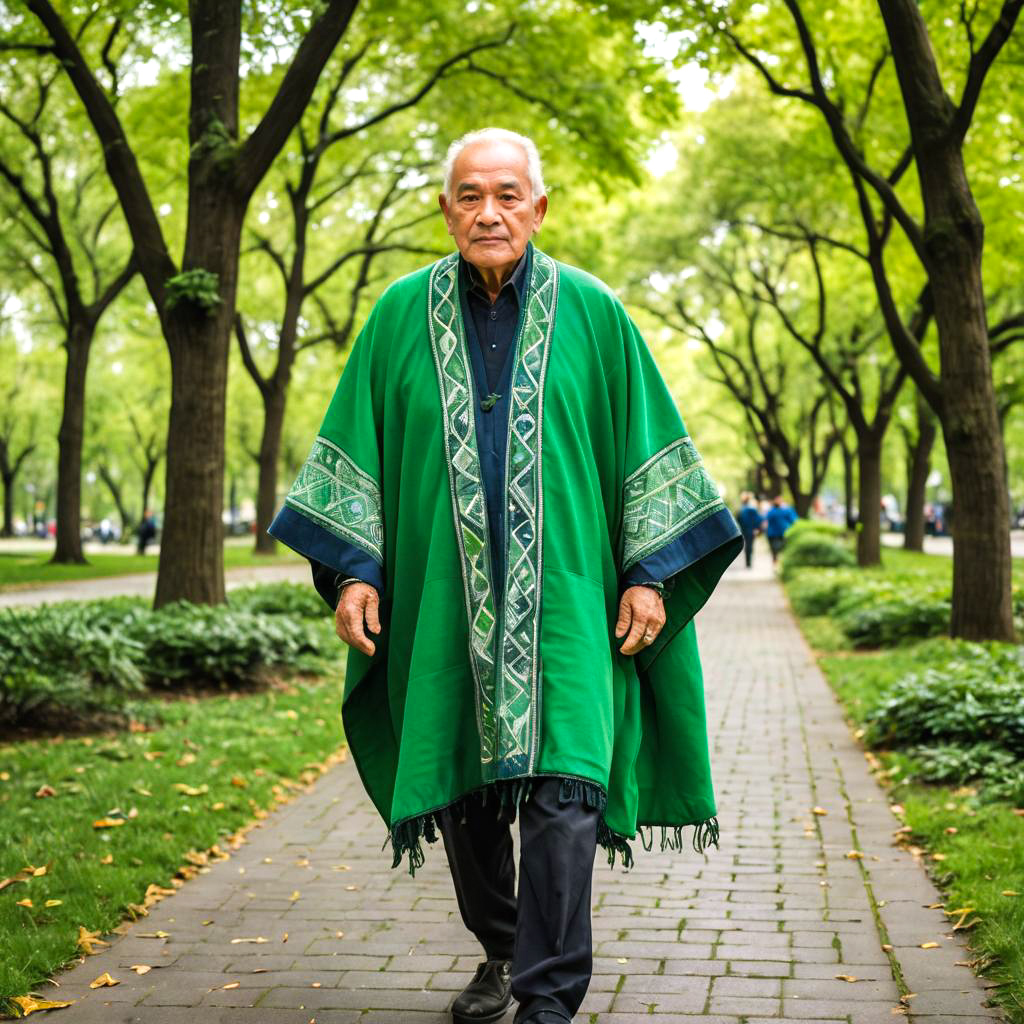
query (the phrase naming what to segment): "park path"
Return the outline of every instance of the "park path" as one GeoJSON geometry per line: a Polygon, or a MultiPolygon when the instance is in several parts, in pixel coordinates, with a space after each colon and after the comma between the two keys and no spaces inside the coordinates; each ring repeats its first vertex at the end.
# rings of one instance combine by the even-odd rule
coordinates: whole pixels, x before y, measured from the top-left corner
{"type": "MultiPolygon", "coordinates": [[[[73,600],[88,600],[118,596],[138,596],[151,599],[155,593],[156,572],[147,572],[64,582],[51,584],[32,585],[0,592],[0,607],[35,605],[73,600]]],[[[299,582],[311,583],[309,562],[303,561],[271,566],[240,567],[225,570],[226,588],[255,583],[299,582]]]]}
{"type": "MultiPolygon", "coordinates": [[[[665,1024],[774,1024],[819,1021],[877,1024],[899,1019],[900,995],[912,991],[909,1020],[966,1024],[999,1018],[982,1006],[985,990],[962,961],[970,956],[951,936],[936,893],[919,863],[892,842],[898,825],[785,605],[781,589],[764,566],[733,567],[697,622],[704,661],[722,835],[721,849],[708,855],[638,852],[633,871],[611,870],[599,855],[595,877],[595,976],[578,1021],[587,1024],[642,1024],[652,1014],[665,1024]]],[[[44,997],[81,1000],[59,1015],[68,1024],[444,1024],[452,998],[470,979],[480,951],[461,925],[441,844],[428,848],[427,864],[413,880],[380,850],[385,831],[364,796],[354,766],[349,761],[334,767],[305,793],[264,820],[234,854],[157,905],[105,951],[59,977],[60,989],[45,986],[44,997]],[[106,970],[121,984],[90,991],[87,984],[106,970]],[[135,963],[157,968],[141,977],[128,970],[135,963]]]]}

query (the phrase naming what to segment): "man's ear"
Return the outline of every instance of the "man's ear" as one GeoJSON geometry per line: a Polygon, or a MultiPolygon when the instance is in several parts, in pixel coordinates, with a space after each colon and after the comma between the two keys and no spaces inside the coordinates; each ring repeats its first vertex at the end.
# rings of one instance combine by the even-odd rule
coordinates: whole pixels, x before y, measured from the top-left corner
{"type": "Polygon", "coordinates": [[[438,197],[439,205],[446,222],[449,235],[453,234],[452,227],[452,220],[447,197],[442,192],[438,197]]]}
{"type": "Polygon", "coordinates": [[[548,204],[547,196],[542,196],[535,204],[535,218],[533,228],[534,233],[539,231],[547,210],[548,204]]]}

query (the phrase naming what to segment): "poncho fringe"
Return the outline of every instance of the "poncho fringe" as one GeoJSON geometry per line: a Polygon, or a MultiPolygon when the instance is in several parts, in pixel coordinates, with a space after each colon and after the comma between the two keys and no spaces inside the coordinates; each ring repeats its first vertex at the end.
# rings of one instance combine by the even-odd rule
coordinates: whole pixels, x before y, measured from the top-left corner
{"type": "MultiPolygon", "coordinates": [[[[433,844],[438,841],[441,813],[452,812],[465,824],[467,801],[474,800],[482,807],[489,803],[496,808],[496,816],[499,820],[507,816],[510,823],[514,822],[518,809],[532,794],[534,779],[545,775],[519,779],[501,780],[486,785],[445,806],[398,822],[390,830],[384,846],[391,845],[393,852],[392,868],[398,868],[404,855],[408,855],[409,873],[412,877],[425,862],[423,843],[433,844]]],[[[609,866],[613,868],[617,857],[621,857],[623,869],[629,870],[634,864],[632,848],[627,837],[610,829],[602,817],[607,805],[607,794],[600,786],[587,780],[575,777],[553,776],[561,779],[560,799],[564,802],[575,801],[602,813],[597,830],[597,842],[607,853],[609,866]]],[[[661,829],[660,851],[680,852],[683,848],[683,831],[688,825],[666,826],[649,825],[646,840],[641,826],[639,833],[641,843],[648,852],[653,848],[653,833],[655,826],[661,829]]],[[[692,848],[698,853],[704,853],[711,844],[718,849],[720,832],[717,816],[693,824],[692,848]]]]}

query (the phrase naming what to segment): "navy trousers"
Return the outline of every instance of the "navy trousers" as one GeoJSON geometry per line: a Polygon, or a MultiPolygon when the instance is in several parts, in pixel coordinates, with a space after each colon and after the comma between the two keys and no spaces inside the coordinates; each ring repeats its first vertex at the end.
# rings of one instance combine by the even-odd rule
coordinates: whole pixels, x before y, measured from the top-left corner
{"type": "Polygon", "coordinates": [[[517,895],[510,820],[499,818],[493,802],[482,804],[476,799],[465,800],[463,809],[441,812],[440,825],[463,922],[482,944],[487,959],[511,960],[511,991],[518,1004],[516,1024],[545,1009],[572,1021],[590,984],[593,966],[591,915],[592,880],[599,812],[567,794],[559,777],[534,779],[531,795],[519,806],[520,836],[519,886],[517,895]]]}

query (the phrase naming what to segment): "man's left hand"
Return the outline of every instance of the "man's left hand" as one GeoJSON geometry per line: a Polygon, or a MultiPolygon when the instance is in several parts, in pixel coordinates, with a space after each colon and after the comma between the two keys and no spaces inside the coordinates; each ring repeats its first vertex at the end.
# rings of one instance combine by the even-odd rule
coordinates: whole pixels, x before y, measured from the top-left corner
{"type": "Polygon", "coordinates": [[[625,655],[632,655],[653,643],[666,621],[664,606],[660,594],[652,588],[641,585],[637,585],[628,588],[622,595],[615,632],[616,637],[626,636],[626,640],[620,648],[620,652],[625,655]]]}

